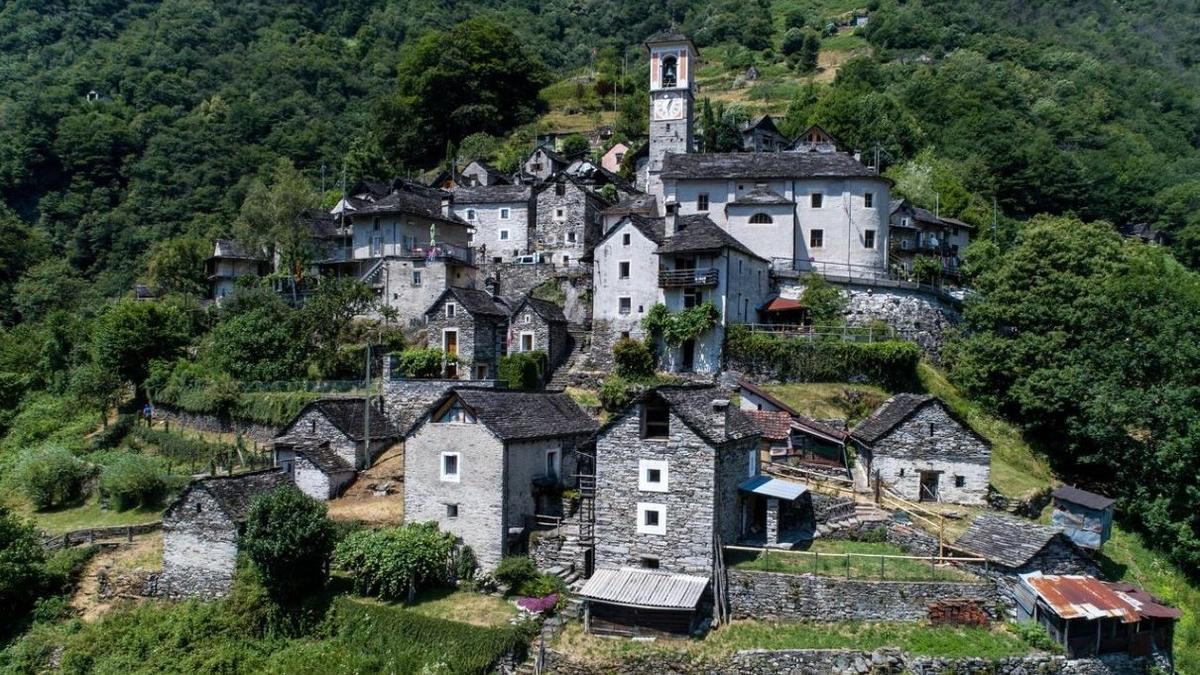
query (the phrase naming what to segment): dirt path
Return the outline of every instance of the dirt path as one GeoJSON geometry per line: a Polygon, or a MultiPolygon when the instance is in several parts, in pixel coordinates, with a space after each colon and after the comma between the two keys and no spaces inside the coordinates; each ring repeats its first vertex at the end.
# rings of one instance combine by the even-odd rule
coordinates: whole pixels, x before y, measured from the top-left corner
{"type": "Polygon", "coordinates": [[[162,535],[160,531],[136,537],[131,544],[121,544],[115,548],[105,548],[95,555],[84,570],[77,589],[70,603],[84,621],[91,622],[101,617],[115,606],[129,601],[140,602],[135,596],[140,592],[141,582],[147,575],[160,572],[162,567],[162,535]],[[99,597],[99,576],[102,571],[107,576],[112,589],[110,597],[104,598],[99,597]]]}

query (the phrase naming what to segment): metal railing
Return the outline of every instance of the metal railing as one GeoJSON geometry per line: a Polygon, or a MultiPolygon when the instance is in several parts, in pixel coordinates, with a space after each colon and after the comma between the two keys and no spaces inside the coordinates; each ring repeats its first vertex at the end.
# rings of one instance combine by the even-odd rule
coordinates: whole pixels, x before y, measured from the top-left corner
{"type": "Polygon", "coordinates": [[[808,259],[774,257],[772,261],[772,271],[778,275],[791,275],[816,274],[830,281],[847,284],[916,290],[932,294],[952,302],[960,302],[961,298],[957,297],[942,286],[921,283],[909,280],[903,276],[878,266],[819,261],[808,259]]]}
{"type": "Polygon", "coordinates": [[[659,269],[659,287],[663,288],[680,287],[711,286],[717,285],[719,278],[719,271],[715,268],[699,268],[695,269],[659,269]]]}
{"type": "Polygon", "coordinates": [[[834,326],[808,326],[796,324],[744,324],[753,332],[775,334],[785,338],[814,340],[825,339],[838,339],[850,342],[874,342],[898,340],[914,341],[916,331],[900,329],[886,325],[851,326],[846,325],[834,326]]]}

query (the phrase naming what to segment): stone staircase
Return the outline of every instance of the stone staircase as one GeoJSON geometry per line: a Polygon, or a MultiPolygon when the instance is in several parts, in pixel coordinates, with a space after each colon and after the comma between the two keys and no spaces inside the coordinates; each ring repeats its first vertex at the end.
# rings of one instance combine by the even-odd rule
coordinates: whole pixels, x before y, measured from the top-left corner
{"type": "Polygon", "coordinates": [[[870,503],[855,503],[852,511],[847,510],[818,525],[812,537],[819,538],[840,530],[851,528],[865,523],[889,521],[891,517],[889,513],[870,503]]]}
{"type": "Polygon", "coordinates": [[[562,391],[569,383],[571,372],[582,369],[586,362],[590,357],[590,347],[591,337],[590,332],[585,328],[572,325],[569,329],[569,334],[571,341],[571,349],[561,365],[557,367],[545,387],[548,390],[562,391]]]}

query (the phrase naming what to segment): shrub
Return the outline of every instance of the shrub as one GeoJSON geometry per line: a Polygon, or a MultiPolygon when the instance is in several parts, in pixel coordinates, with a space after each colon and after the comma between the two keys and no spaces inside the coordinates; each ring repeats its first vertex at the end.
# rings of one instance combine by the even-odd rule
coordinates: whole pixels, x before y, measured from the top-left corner
{"type": "Polygon", "coordinates": [[[288,601],[298,599],[311,589],[324,587],[326,581],[335,533],[324,504],[305,495],[297,488],[290,484],[254,498],[249,509],[244,533],[241,539],[241,547],[258,570],[267,589],[277,599],[288,601]]]}
{"type": "Polygon", "coordinates": [[[69,451],[59,446],[50,445],[26,452],[17,465],[14,475],[17,483],[36,509],[43,509],[76,501],[82,496],[84,482],[90,473],[89,467],[69,451]]]}
{"type": "Polygon", "coordinates": [[[11,618],[21,615],[30,605],[41,582],[41,568],[45,555],[35,530],[31,524],[22,521],[5,506],[0,503],[0,606],[5,607],[4,614],[11,618]]]}
{"type": "Polygon", "coordinates": [[[645,342],[626,338],[617,341],[613,347],[613,352],[616,374],[622,377],[633,379],[648,377],[654,374],[654,354],[650,348],[645,342]]]}
{"type": "Polygon", "coordinates": [[[801,303],[807,308],[810,318],[814,324],[821,326],[828,326],[841,323],[847,300],[839,288],[821,276],[813,274],[808,276],[805,280],[805,288],[800,299],[801,303]]]}
{"type": "Polygon", "coordinates": [[[803,48],[805,40],[805,33],[798,27],[791,27],[786,31],[781,44],[781,52],[785,55],[789,56],[799,51],[803,48]]]}
{"type": "Polygon", "coordinates": [[[133,429],[137,420],[136,416],[129,414],[120,414],[113,423],[105,427],[92,438],[90,447],[92,451],[111,449],[117,447],[133,429]]]}
{"type": "Polygon", "coordinates": [[[337,545],[334,556],[335,565],[353,575],[353,585],[357,593],[377,595],[385,599],[394,600],[406,598],[408,594],[427,587],[444,586],[449,584],[455,544],[455,535],[439,531],[436,523],[412,523],[401,527],[376,530],[363,530],[351,533],[337,545]]]}
{"type": "Polygon", "coordinates": [[[393,368],[405,377],[430,379],[440,377],[446,365],[457,363],[456,357],[436,348],[416,348],[403,350],[395,359],[393,368]]]}
{"type": "Polygon", "coordinates": [[[478,569],[478,562],[472,548],[468,545],[463,545],[456,550],[454,565],[455,577],[461,581],[469,581],[473,579],[478,569]]]}
{"type": "Polygon", "coordinates": [[[607,412],[617,412],[625,408],[633,398],[633,391],[630,383],[620,376],[612,376],[605,380],[599,392],[600,403],[607,412]]]}
{"type": "Polygon", "coordinates": [[[117,459],[114,463],[104,468],[101,474],[100,483],[101,494],[107,497],[118,511],[122,511],[139,506],[150,507],[160,504],[167,491],[167,480],[166,473],[159,461],[142,455],[126,454],[117,459]]]}
{"type": "Polygon", "coordinates": [[[1061,652],[1061,646],[1051,638],[1047,631],[1039,624],[1035,622],[1017,622],[1010,625],[1014,633],[1030,646],[1044,651],[1055,652],[1061,652]]]}
{"type": "Polygon", "coordinates": [[[533,561],[528,556],[509,556],[503,558],[493,573],[494,578],[501,583],[509,586],[512,590],[516,591],[539,577],[539,573],[533,561]]]}
{"type": "Polygon", "coordinates": [[[537,574],[534,578],[524,581],[514,588],[515,593],[522,596],[542,598],[551,595],[557,595],[561,597],[567,590],[566,584],[560,577],[549,574],[537,574]]]}
{"type": "Polygon", "coordinates": [[[742,325],[732,325],[727,331],[726,351],[732,368],[749,374],[786,381],[829,382],[864,378],[894,392],[912,388],[917,378],[916,369],[920,359],[920,349],[914,342],[888,341],[867,343],[849,342],[839,338],[822,340],[790,339],[765,333],[757,333],[742,325]]]}
{"type": "Polygon", "coordinates": [[[540,387],[547,363],[546,353],[542,351],[533,351],[531,352],[520,352],[507,355],[500,360],[498,372],[499,379],[507,383],[510,389],[528,390],[540,387]]]}

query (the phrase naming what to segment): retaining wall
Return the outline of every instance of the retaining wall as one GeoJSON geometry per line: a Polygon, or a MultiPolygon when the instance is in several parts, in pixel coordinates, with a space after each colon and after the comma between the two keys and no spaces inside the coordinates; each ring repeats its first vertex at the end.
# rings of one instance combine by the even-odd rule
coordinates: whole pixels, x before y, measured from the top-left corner
{"type": "Polygon", "coordinates": [[[239,433],[245,438],[263,443],[270,443],[282,427],[267,425],[254,421],[202,413],[194,413],[182,410],[166,404],[155,404],[154,415],[156,420],[164,420],[173,425],[180,425],[199,430],[214,433],[239,433]]]}

